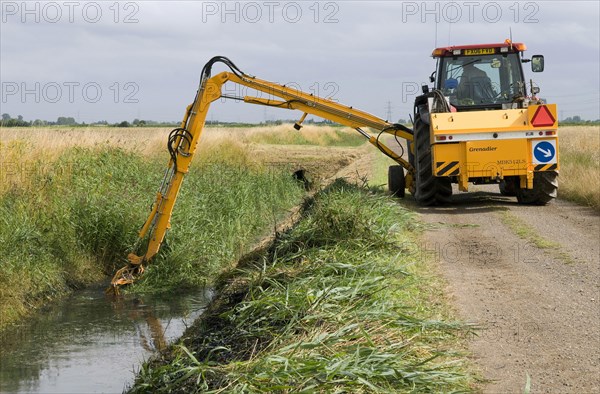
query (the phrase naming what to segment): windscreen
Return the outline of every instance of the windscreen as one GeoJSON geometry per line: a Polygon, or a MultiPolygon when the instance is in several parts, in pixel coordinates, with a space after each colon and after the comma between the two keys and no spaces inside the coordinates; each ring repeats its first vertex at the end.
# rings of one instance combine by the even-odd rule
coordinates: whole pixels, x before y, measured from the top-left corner
{"type": "Polygon", "coordinates": [[[456,107],[483,106],[493,104],[513,103],[516,99],[524,96],[525,88],[519,58],[517,53],[453,57],[444,57],[440,59],[441,67],[438,76],[438,88],[450,99],[450,103],[456,107]]]}

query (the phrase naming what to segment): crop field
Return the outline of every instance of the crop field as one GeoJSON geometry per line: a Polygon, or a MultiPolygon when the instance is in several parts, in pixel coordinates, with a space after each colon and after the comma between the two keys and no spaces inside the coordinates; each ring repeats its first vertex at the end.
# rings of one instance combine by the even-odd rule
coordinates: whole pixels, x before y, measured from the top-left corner
{"type": "MultiPolygon", "coordinates": [[[[9,128],[1,128],[0,140],[5,154],[9,144],[19,141],[35,148],[34,153],[56,154],[62,152],[66,148],[77,146],[84,147],[114,146],[146,155],[152,155],[164,151],[166,135],[170,129],[162,127],[138,127],[124,128],[99,126],[89,127],[47,126],[45,127],[9,128]]],[[[201,148],[209,146],[216,141],[227,139],[235,140],[241,143],[254,143],[302,145],[339,146],[358,146],[365,140],[351,129],[343,127],[305,125],[300,131],[293,130],[291,123],[275,126],[260,126],[245,128],[221,126],[207,126],[203,131],[201,148]]]]}
{"type": "Polygon", "coordinates": [[[600,126],[568,126],[560,128],[560,153],[561,167],[559,181],[559,197],[573,201],[600,210],[600,126]]]}

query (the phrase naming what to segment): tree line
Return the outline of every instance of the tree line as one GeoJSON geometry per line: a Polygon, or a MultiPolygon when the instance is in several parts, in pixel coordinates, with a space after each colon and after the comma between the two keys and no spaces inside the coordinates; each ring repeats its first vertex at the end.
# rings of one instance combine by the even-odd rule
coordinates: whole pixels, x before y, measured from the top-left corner
{"type": "Polygon", "coordinates": [[[63,126],[102,126],[125,127],[163,126],[175,126],[179,124],[178,122],[159,122],[147,120],[134,119],[132,122],[124,121],[113,123],[103,120],[91,123],[78,122],[72,117],[58,117],[56,121],[50,121],[37,119],[32,121],[23,120],[23,116],[19,115],[14,119],[9,113],[3,113],[0,122],[0,127],[31,127],[52,126],[56,125],[63,126]]]}
{"type": "MultiPolygon", "coordinates": [[[[180,122],[160,122],[149,120],[134,119],[133,121],[123,121],[114,123],[110,123],[105,120],[95,122],[87,124],[85,122],[79,123],[72,117],[58,117],[56,121],[49,121],[37,119],[33,121],[27,121],[20,115],[16,118],[12,118],[9,114],[4,113],[0,122],[0,127],[27,127],[56,126],[100,126],[125,127],[157,127],[164,126],[175,127],[179,126],[180,122]]],[[[206,123],[209,126],[256,126],[252,123],[236,122],[227,122],[215,120],[207,120],[206,123]]],[[[317,120],[309,119],[304,122],[305,124],[326,125],[334,125],[335,123],[329,120],[317,120]]],[[[287,120],[269,120],[260,124],[273,125],[279,125],[285,123],[294,123],[296,120],[291,119],[287,120]]]]}
{"type": "MultiPolygon", "coordinates": [[[[3,113],[0,122],[0,127],[31,127],[52,126],[56,125],[61,126],[101,126],[124,127],[158,127],[162,126],[177,127],[180,122],[160,122],[149,120],[145,120],[135,119],[131,122],[125,120],[120,122],[112,123],[103,120],[87,124],[85,122],[79,123],[72,117],[58,117],[56,121],[49,121],[37,119],[33,121],[24,120],[23,116],[19,115],[14,119],[7,113],[3,113]]],[[[594,120],[585,120],[577,115],[572,117],[568,117],[560,121],[561,124],[580,125],[596,125],[600,124],[600,119],[594,120]]],[[[207,120],[205,124],[216,126],[238,126],[255,125],[251,123],[231,122],[226,122],[214,120],[207,120]]],[[[260,124],[273,125],[279,125],[285,123],[295,123],[294,119],[288,120],[268,120],[260,124]]],[[[304,124],[327,125],[332,125],[336,123],[327,120],[323,120],[317,121],[309,118],[304,124]]],[[[399,123],[408,124],[404,119],[400,119],[399,123]]]]}

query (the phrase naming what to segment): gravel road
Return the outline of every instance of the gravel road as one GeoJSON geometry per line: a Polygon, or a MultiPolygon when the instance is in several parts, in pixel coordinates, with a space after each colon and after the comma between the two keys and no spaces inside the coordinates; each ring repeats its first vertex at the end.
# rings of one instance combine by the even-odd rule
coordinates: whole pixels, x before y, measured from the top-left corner
{"type": "Polygon", "coordinates": [[[419,208],[408,197],[405,202],[420,213],[423,221],[430,224],[418,252],[434,257],[440,272],[448,284],[448,294],[460,317],[478,326],[477,335],[469,335],[468,342],[474,358],[486,381],[480,386],[484,393],[522,393],[529,374],[532,393],[600,393],[600,215],[590,209],[559,200],[543,207],[518,205],[515,198],[500,196],[497,185],[474,186],[474,193],[455,193],[452,204],[445,207],[419,208]]]}

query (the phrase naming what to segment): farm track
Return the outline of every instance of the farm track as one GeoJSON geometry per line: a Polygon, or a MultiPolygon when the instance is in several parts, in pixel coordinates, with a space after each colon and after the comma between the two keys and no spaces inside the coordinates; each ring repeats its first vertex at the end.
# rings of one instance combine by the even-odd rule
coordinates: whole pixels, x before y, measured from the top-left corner
{"type": "MultiPolygon", "coordinates": [[[[468,334],[467,343],[484,380],[479,388],[485,393],[522,393],[529,375],[532,393],[600,393],[600,215],[592,209],[558,199],[545,207],[517,205],[516,198],[500,196],[497,185],[484,186],[471,186],[471,193],[459,193],[455,187],[451,204],[444,207],[419,207],[409,195],[402,203],[420,214],[428,229],[422,239],[422,243],[412,250],[418,258],[434,259],[440,275],[447,283],[447,294],[460,319],[477,327],[476,334],[468,334]]],[[[357,182],[371,176],[374,166],[371,146],[346,150],[348,163],[336,172],[333,178],[344,177],[357,182]]],[[[331,151],[323,155],[322,148],[314,148],[316,156],[334,158],[344,150],[331,151]]]]}
{"type": "Polygon", "coordinates": [[[476,187],[475,192],[454,195],[448,207],[419,208],[408,198],[405,203],[421,214],[422,220],[430,226],[417,250],[420,255],[435,259],[440,273],[448,283],[447,293],[461,318],[479,327],[477,334],[468,338],[469,346],[486,382],[481,387],[484,393],[522,393],[529,374],[532,393],[600,393],[600,313],[599,309],[600,247],[600,216],[593,210],[560,200],[543,207],[517,205],[515,199],[501,196],[496,185],[476,187]],[[508,221],[526,229],[520,236],[508,221]]]}

